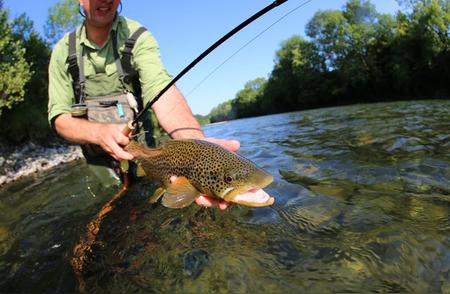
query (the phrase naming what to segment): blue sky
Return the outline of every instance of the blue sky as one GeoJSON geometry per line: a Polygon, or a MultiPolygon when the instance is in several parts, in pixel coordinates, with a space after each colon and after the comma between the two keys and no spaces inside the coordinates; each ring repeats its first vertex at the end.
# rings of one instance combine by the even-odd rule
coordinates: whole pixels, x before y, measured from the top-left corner
{"type": "MultiPolygon", "coordinates": [[[[290,14],[240,51],[198,86],[200,82],[241,47],[284,15],[307,0],[290,0],[260,18],[241,31],[214,51],[178,81],[177,86],[181,89],[195,114],[207,114],[215,106],[226,100],[233,99],[236,93],[243,88],[245,83],[258,77],[268,77],[273,67],[274,54],[280,47],[281,42],[296,34],[304,36],[305,25],[318,10],[341,9],[345,4],[346,0],[314,0],[290,14]]],[[[268,0],[240,0],[217,1],[197,0],[173,0],[155,1],[123,0],[123,9],[121,14],[140,22],[151,31],[159,43],[163,63],[174,77],[202,52],[218,39],[244,20],[272,2],[268,0]]],[[[36,29],[42,33],[49,9],[57,0],[22,1],[14,0],[4,0],[4,6],[9,8],[11,17],[26,13],[34,22],[36,29]]],[[[399,8],[395,0],[372,0],[378,12],[394,14],[399,8]]]]}

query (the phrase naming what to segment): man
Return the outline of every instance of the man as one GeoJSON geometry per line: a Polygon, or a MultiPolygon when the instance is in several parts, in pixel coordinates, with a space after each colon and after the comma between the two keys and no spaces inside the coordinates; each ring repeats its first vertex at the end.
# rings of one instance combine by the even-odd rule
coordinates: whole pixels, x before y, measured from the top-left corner
{"type": "MultiPolygon", "coordinates": [[[[77,29],[76,36],[77,47],[82,54],[78,64],[83,63],[83,71],[86,77],[86,95],[92,97],[106,97],[120,90],[121,85],[118,81],[114,52],[114,46],[122,47],[129,36],[140,27],[138,23],[118,15],[117,10],[121,0],[80,0],[80,7],[86,17],[82,26],[77,29]]],[[[78,117],[71,114],[75,98],[72,81],[67,62],[69,46],[68,34],[55,45],[49,67],[49,120],[59,135],[69,141],[80,144],[91,144],[100,146],[103,151],[116,160],[132,160],[133,156],[122,149],[127,145],[130,139],[122,133],[125,124],[102,122],[89,120],[84,117],[78,117]]],[[[185,100],[176,87],[172,86],[152,107],[161,127],[175,139],[191,138],[208,140],[220,144],[229,150],[236,151],[239,147],[239,141],[206,138],[185,100]]],[[[137,40],[133,49],[133,65],[138,73],[142,92],[143,104],[148,103],[171,79],[163,67],[159,58],[159,49],[151,34],[146,30],[137,40]]],[[[202,195],[196,200],[197,204],[205,206],[217,206],[224,210],[229,204],[202,195]]]]}

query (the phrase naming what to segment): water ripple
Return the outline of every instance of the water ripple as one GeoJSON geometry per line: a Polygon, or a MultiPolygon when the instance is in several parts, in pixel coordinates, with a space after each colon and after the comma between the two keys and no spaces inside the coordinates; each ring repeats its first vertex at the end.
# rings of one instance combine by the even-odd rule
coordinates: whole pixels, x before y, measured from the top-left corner
{"type": "MultiPolygon", "coordinates": [[[[194,205],[178,210],[167,209],[158,204],[151,205],[147,201],[153,185],[138,185],[120,201],[103,221],[95,245],[86,256],[86,269],[82,276],[87,292],[242,292],[273,293],[296,292],[450,292],[450,137],[450,102],[437,100],[359,105],[319,109],[231,121],[203,127],[208,136],[240,139],[242,148],[239,152],[273,174],[275,181],[265,190],[277,199],[272,207],[257,209],[234,206],[225,211],[201,208],[194,205]]],[[[69,263],[73,246],[84,232],[85,225],[114,191],[98,187],[83,162],[29,180],[0,192],[0,258],[1,290],[14,292],[78,292],[78,285],[69,263]]]]}

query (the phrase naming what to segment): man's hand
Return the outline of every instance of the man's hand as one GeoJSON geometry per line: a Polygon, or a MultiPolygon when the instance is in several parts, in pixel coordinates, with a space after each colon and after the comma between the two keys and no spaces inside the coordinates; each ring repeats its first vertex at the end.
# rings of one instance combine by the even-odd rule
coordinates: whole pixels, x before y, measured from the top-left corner
{"type": "Polygon", "coordinates": [[[206,207],[218,207],[222,210],[224,210],[230,206],[232,204],[231,203],[224,200],[214,198],[206,195],[202,195],[202,196],[197,197],[195,201],[198,205],[206,207]]]}
{"type": "Polygon", "coordinates": [[[128,137],[123,134],[122,131],[126,125],[118,124],[97,124],[97,134],[96,143],[111,156],[117,160],[132,160],[133,156],[129,153],[123,150],[123,146],[127,145],[130,141],[128,137]]]}
{"type": "Polygon", "coordinates": [[[60,135],[70,142],[81,144],[97,144],[114,158],[118,160],[129,160],[134,159],[132,155],[124,151],[122,147],[129,143],[129,138],[121,132],[125,128],[125,124],[112,124],[100,123],[89,121],[83,118],[72,117],[69,113],[65,113],[58,116],[54,121],[55,128],[60,135]]]}
{"type": "Polygon", "coordinates": [[[236,152],[240,147],[240,142],[236,140],[219,139],[219,138],[208,137],[203,140],[207,141],[220,145],[226,149],[227,149],[232,152],[236,152]]]}

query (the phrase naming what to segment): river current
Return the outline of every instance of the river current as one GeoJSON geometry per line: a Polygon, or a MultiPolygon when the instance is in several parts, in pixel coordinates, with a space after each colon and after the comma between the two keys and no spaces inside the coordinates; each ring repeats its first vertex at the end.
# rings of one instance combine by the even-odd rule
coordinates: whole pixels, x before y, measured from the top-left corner
{"type": "Polygon", "coordinates": [[[184,209],[170,209],[147,201],[154,186],[149,180],[134,186],[96,223],[92,222],[99,210],[118,191],[117,187],[106,189],[102,187],[83,161],[74,162],[7,186],[0,191],[0,290],[24,292],[75,292],[80,290],[92,292],[245,292],[264,293],[294,291],[321,292],[450,292],[450,101],[438,100],[368,104],[319,109],[244,119],[204,126],[207,136],[240,139],[241,145],[240,154],[252,160],[276,178],[265,190],[277,200],[272,207],[252,209],[235,205],[224,211],[203,208],[194,204],[184,209]],[[88,240],[81,257],[73,252],[82,240],[88,240]],[[94,225],[95,234],[90,240],[88,236],[87,224],[94,225]],[[71,265],[81,263],[77,270],[71,265]]]}

